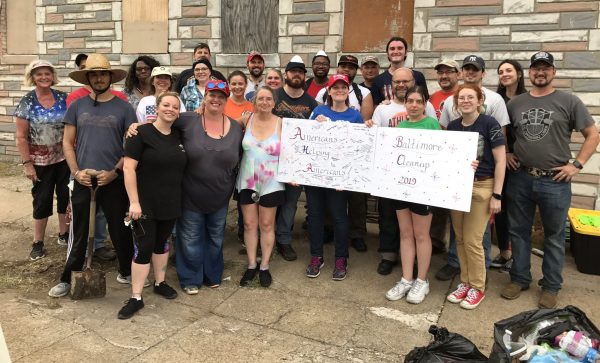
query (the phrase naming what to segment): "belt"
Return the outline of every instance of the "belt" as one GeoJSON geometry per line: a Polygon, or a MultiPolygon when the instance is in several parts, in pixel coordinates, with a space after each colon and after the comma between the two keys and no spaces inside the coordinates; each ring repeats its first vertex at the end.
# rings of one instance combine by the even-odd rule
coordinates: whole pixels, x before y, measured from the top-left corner
{"type": "Polygon", "coordinates": [[[551,177],[557,174],[559,172],[555,170],[550,170],[533,167],[522,166],[521,169],[528,173],[530,175],[537,178],[542,177],[551,177]]]}
{"type": "Polygon", "coordinates": [[[475,176],[474,179],[474,181],[482,181],[486,180],[493,179],[493,176],[475,176]]]}

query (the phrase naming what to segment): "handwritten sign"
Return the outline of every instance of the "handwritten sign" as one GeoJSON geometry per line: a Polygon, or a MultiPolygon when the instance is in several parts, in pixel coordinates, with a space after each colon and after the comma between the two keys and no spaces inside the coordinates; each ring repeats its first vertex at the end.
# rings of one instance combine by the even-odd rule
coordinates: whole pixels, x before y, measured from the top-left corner
{"type": "Polygon", "coordinates": [[[371,189],[371,194],[383,197],[468,212],[470,209],[474,172],[471,166],[472,161],[476,159],[478,133],[472,132],[421,130],[379,127],[377,135],[377,141],[374,165],[371,173],[378,175],[371,189]]]}
{"type": "Polygon", "coordinates": [[[300,184],[348,190],[368,193],[372,188],[373,183],[371,170],[376,142],[376,128],[371,129],[361,124],[354,124],[346,122],[319,122],[311,120],[284,118],[281,137],[281,149],[277,181],[283,182],[292,182],[300,184]]]}

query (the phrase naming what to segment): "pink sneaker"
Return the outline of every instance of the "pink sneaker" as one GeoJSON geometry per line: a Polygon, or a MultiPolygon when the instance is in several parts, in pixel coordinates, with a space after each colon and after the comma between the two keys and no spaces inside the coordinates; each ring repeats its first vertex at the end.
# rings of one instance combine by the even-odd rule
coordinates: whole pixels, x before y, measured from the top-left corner
{"type": "Polygon", "coordinates": [[[460,283],[455,291],[451,293],[451,294],[447,296],[447,300],[452,303],[459,303],[464,300],[467,296],[470,289],[471,289],[470,285],[469,285],[465,283],[460,283]]]}
{"type": "Polygon", "coordinates": [[[481,291],[474,288],[471,288],[468,293],[467,296],[460,304],[461,307],[469,310],[474,309],[482,302],[485,297],[485,293],[481,291]]]}

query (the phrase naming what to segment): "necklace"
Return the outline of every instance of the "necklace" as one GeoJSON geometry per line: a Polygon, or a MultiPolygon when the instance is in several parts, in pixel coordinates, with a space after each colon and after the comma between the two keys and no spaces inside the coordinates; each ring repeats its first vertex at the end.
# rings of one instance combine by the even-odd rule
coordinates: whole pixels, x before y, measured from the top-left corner
{"type": "MultiPolygon", "coordinates": [[[[222,132],[219,136],[220,139],[224,138],[225,117],[226,116],[222,115],[222,132]]],[[[202,117],[202,122],[205,134],[206,135],[210,137],[207,130],[205,120],[205,116],[202,117]]]]}

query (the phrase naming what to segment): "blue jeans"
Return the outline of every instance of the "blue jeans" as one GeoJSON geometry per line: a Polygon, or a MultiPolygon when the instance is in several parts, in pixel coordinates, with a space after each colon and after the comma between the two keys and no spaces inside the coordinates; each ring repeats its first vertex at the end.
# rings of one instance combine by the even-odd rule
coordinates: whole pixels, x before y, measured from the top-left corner
{"type": "Polygon", "coordinates": [[[200,213],[184,209],[181,216],[177,221],[176,252],[176,268],[181,288],[192,286],[200,287],[204,284],[211,285],[220,284],[224,268],[223,253],[223,243],[228,205],[212,213],[200,213]]]}
{"type": "MultiPolygon", "coordinates": [[[[451,226],[450,232],[450,236],[448,256],[448,264],[456,268],[460,268],[456,247],[456,242],[455,237],[454,230],[451,226]]],[[[488,225],[484,234],[483,239],[483,243],[485,258],[485,263],[486,269],[490,269],[491,259],[490,255],[491,251],[491,225],[488,225]]]]}
{"type": "Polygon", "coordinates": [[[347,197],[346,192],[333,189],[309,186],[305,186],[305,190],[307,201],[310,207],[308,210],[308,228],[310,236],[310,250],[311,256],[323,257],[323,243],[325,212],[326,207],[329,211],[333,222],[335,246],[335,257],[348,257],[348,242],[349,224],[347,214],[347,197]]]}
{"type": "Polygon", "coordinates": [[[543,278],[541,282],[542,289],[555,293],[560,290],[562,282],[562,272],[565,255],[565,223],[571,200],[571,183],[553,181],[551,177],[534,177],[521,170],[508,173],[509,181],[506,193],[509,203],[508,207],[509,229],[512,245],[513,263],[510,273],[511,281],[523,287],[528,287],[532,280],[530,268],[531,233],[536,207],[539,207],[540,214],[544,231],[544,256],[542,266],[543,278]]]}
{"type": "Polygon", "coordinates": [[[292,234],[298,199],[299,199],[302,189],[301,185],[296,187],[286,184],[285,187],[285,203],[279,206],[276,218],[276,240],[278,244],[290,245],[292,241],[292,234]]]}
{"type": "Polygon", "coordinates": [[[101,248],[106,246],[106,240],[108,236],[107,227],[107,223],[106,218],[101,208],[97,208],[95,227],[94,244],[94,250],[101,248]]]}

